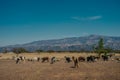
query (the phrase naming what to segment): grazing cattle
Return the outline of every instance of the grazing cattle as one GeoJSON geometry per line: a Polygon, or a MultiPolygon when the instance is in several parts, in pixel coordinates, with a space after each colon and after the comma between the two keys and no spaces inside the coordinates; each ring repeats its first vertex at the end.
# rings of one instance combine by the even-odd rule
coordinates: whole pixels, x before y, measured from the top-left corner
{"type": "Polygon", "coordinates": [[[65,55],[65,59],[67,63],[71,62],[72,60],[71,61],[70,57],[66,57],[65,55]]]}
{"type": "Polygon", "coordinates": [[[25,57],[23,56],[19,56],[20,60],[25,61],[25,57]]]}
{"type": "Polygon", "coordinates": [[[95,62],[95,56],[88,56],[87,58],[87,62],[95,62]]]}
{"type": "Polygon", "coordinates": [[[42,57],[44,58],[40,58],[42,59],[42,63],[46,61],[49,62],[49,57],[42,57]]]}
{"type": "Polygon", "coordinates": [[[85,60],[85,58],[80,56],[79,58],[78,56],[78,61],[80,62],[84,62],[85,60]]]}
{"type": "Polygon", "coordinates": [[[20,56],[18,57],[14,57],[15,61],[16,59],[16,64],[20,63],[20,61],[25,62],[25,57],[24,56],[20,56]]]}
{"type": "Polygon", "coordinates": [[[110,53],[106,55],[110,58],[111,58],[116,55],[114,53],[110,53]]]}
{"type": "Polygon", "coordinates": [[[33,61],[38,61],[38,57],[33,57],[33,61]]]}
{"type": "Polygon", "coordinates": [[[102,55],[102,58],[104,61],[108,61],[108,56],[106,55],[102,55]]]}
{"type": "Polygon", "coordinates": [[[38,63],[40,61],[40,57],[38,57],[37,59],[38,63]]]}
{"type": "Polygon", "coordinates": [[[56,60],[55,56],[54,58],[53,56],[51,59],[51,64],[53,64],[56,60]]]}
{"type": "Polygon", "coordinates": [[[20,61],[20,58],[18,58],[20,57],[16,58],[16,63],[17,65],[20,61]]]}
{"type": "Polygon", "coordinates": [[[120,61],[120,58],[116,58],[117,61],[120,61]]]}
{"type": "Polygon", "coordinates": [[[107,56],[111,58],[111,57],[114,55],[111,54],[107,55],[107,56]]]}
{"type": "Polygon", "coordinates": [[[33,59],[31,58],[26,59],[29,61],[33,61],[33,59]]]}
{"type": "Polygon", "coordinates": [[[96,57],[95,55],[95,59],[98,60],[101,58],[97,56],[96,57]]]}
{"type": "Polygon", "coordinates": [[[39,62],[40,61],[40,57],[32,57],[34,58],[29,58],[26,60],[30,61],[34,61],[32,62],[37,61],[39,62]]]}
{"type": "Polygon", "coordinates": [[[115,60],[120,61],[120,57],[115,57],[115,60]]]}
{"type": "Polygon", "coordinates": [[[73,56],[72,59],[74,63],[74,68],[78,68],[79,67],[78,60],[78,59],[73,56]]]}

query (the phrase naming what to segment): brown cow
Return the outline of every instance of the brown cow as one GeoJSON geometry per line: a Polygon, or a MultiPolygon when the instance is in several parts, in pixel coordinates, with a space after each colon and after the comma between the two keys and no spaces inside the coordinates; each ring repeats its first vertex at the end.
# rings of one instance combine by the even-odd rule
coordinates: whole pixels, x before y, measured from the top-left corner
{"type": "Polygon", "coordinates": [[[49,62],[49,57],[42,57],[44,58],[40,58],[42,59],[42,63],[46,61],[49,62]]]}
{"type": "Polygon", "coordinates": [[[84,62],[85,61],[85,57],[80,57],[82,56],[78,57],[78,61],[80,62],[84,62]]]}

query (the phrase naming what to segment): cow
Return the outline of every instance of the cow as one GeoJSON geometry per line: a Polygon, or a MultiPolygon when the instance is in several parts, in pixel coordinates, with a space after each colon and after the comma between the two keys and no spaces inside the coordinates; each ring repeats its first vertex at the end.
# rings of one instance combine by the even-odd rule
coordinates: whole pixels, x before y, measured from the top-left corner
{"type": "Polygon", "coordinates": [[[19,56],[17,57],[12,57],[16,60],[16,64],[20,63],[20,61],[25,62],[25,57],[23,56],[19,56]]]}
{"type": "Polygon", "coordinates": [[[65,57],[67,56],[64,57],[67,63],[70,63],[72,61],[70,57],[65,57]]]}
{"type": "Polygon", "coordinates": [[[37,61],[39,62],[40,61],[40,57],[31,57],[33,58],[28,58],[27,60],[32,62],[37,61]]]}
{"type": "Polygon", "coordinates": [[[120,61],[120,58],[116,58],[117,61],[120,61]]]}
{"type": "Polygon", "coordinates": [[[85,58],[80,56],[79,58],[78,56],[78,61],[80,62],[84,62],[85,60],[85,58]]]}
{"type": "Polygon", "coordinates": [[[87,57],[87,62],[95,62],[95,56],[91,56],[93,55],[87,57]]]}
{"type": "Polygon", "coordinates": [[[108,56],[106,55],[102,55],[102,58],[104,61],[108,61],[108,56]]]}
{"type": "Polygon", "coordinates": [[[49,57],[43,57],[42,59],[41,57],[42,63],[46,61],[49,62],[49,57]]]}
{"type": "Polygon", "coordinates": [[[20,61],[20,58],[18,58],[20,57],[16,58],[16,63],[17,65],[20,61]]]}
{"type": "Polygon", "coordinates": [[[56,60],[55,56],[54,58],[53,56],[51,59],[51,64],[53,64],[56,60]]]}
{"type": "Polygon", "coordinates": [[[37,59],[38,63],[40,61],[40,57],[38,57],[37,59]]]}

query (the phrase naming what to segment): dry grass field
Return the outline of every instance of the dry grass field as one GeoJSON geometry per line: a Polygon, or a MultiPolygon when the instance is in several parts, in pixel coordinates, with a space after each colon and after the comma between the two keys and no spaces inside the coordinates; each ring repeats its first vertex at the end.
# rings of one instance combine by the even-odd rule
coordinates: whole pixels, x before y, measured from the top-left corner
{"type": "MultiPolygon", "coordinates": [[[[83,53],[82,54],[74,53],[45,53],[37,54],[38,53],[31,54],[33,53],[27,54],[29,53],[19,54],[25,56],[26,58],[30,58],[38,56],[41,57],[47,56],[51,58],[53,56],[58,57],[56,58],[62,59],[58,62],[53,63],[55,64],[51,64],[47,62],[43,63],[39,62],[33,62],[27,61],[23,63],[23,62],[16,64],[14,60],[10,60],[13,58],[11,57],[16,55],[12,53],[10,54],[0,54],[0,80],[120,80],[120,62],[116,61],[108,60],[110,61],[103,61],[101,60],[93,63],[83,62],[79,62],[79,68],[72,68],[73,64],[73,62],[69,63],[65,63],[64,56],[68,56],[70,57],[74,55],[75,56],[87,56],[91,54],[87,54],[83,53]]],[[[120,55],[116,55],[116,56],[120,56],[120,55]]],[[[91,55],[96,55],[94,54],[93,54],[91,55]]]]}

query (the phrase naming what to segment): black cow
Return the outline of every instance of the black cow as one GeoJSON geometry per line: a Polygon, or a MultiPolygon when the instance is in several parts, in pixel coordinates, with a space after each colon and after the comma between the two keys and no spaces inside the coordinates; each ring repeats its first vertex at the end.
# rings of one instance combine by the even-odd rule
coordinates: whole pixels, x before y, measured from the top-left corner
{"type": "Polygon", "coordinates": [[[102,58],[104,61],[108,61],[108,56],[106,55],[102,55],[102,58]]]}
{"type": "Polygon", "coordinates": [[[95,62],[95,56],[88,56],[87,58],[87,62],[95,62]]]}
{"type": "Polygon", "coordinates": [[[65,55],[65,59],[67,63],[71,62],[72,60],[71,61],[70,57],[66,57],[65,55]]]}

